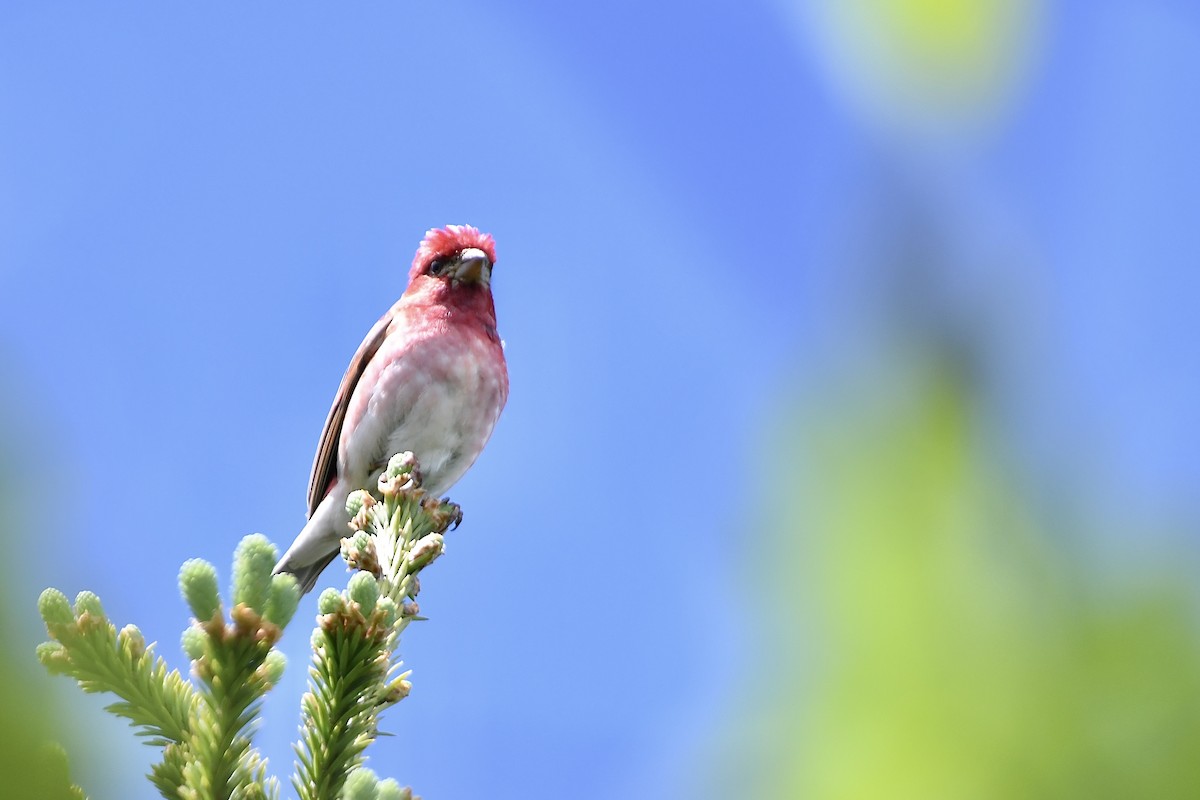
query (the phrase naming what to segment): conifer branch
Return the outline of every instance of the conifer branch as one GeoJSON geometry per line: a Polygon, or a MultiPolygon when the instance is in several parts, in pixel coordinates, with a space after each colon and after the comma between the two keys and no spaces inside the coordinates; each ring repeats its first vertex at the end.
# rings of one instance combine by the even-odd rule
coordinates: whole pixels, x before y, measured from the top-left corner
{"type": "MultiPolygon", "coordinates": [[[[147,776],[162,796],[174,800],[262,800],[279,797],[278,782],[267,774],[266,764],[252,744],[264,695],[280,680],[286,662],[275,646],[298,606],[300,591],[293,575],[271,575],[277,550],[257,533],[244,539],[235,553],[231,610],[226,614],[220,598],[215,567],[200,559],[189,560],[180,568],[179,589],[195,618],[182,637],[182,648],[192,662],[193,682],[168,669],[134,625],[116,631],[94,593],[80,592],[73,607],[58,589],[46,589],[38,605],[51,640],[38,647],[38,657],[51,673],[72,676],[86,692],[110,692],[120,698],[106,709],[129,720],[146,743],[162,748],[162,757],[147,776]]],[[[347,500],[348,532],[340,553],[354,572],[343,592],[328,588],[319,598],[309,689],[301,702],[301,738],[294,746],[297,760],[291,782],[301,800],[413,800],[411,791],[362,767],[366,747],[377,738],[380,713],[406,696],[412,687],[395,656],[401,633],[418,614],[419,573],[444,552],[444,534],[463,517],[457,505],[426,495],[416,460],[407,452],[393,457],[378,482],[378,498],[362,489],[347,500]]]]}

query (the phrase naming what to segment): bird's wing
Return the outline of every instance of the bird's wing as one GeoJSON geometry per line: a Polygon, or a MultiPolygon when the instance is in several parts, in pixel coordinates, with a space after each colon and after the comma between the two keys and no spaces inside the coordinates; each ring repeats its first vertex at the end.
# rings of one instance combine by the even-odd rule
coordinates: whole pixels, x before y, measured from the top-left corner
{"type": "Polygon", "coordinates": [[[343,424],[352,395],[368,363],[380,347],[396,314],[394,306],[377,322],[366,336],[353,357],[341,381],[323,429],[313,463],[308,490],[308,517],[312,516],[323,499],[336,476],[338,450],[343,424]]]}

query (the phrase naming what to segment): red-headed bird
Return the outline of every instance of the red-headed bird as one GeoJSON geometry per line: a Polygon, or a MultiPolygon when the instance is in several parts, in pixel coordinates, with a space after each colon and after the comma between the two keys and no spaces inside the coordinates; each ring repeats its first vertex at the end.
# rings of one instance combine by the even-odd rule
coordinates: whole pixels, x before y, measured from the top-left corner
{"type": "Polygon", "coordinates": [[[322,570],[340,553],[340,539],[350,534],[344,503],[352,490],[373,487],[391,455],[412,450],[419,462],[426,491],[440,496],[462,477],[485,447],[508,396],[508,377],[490,286],[496,256],[493,238],[468,225],[429,230],[415,254],[406,292],[370,330],[350,362],[333,401],[314,460],[308,491],[308,521],[274,569],[294,574],[304,592],[310,591],[322,570]]]}

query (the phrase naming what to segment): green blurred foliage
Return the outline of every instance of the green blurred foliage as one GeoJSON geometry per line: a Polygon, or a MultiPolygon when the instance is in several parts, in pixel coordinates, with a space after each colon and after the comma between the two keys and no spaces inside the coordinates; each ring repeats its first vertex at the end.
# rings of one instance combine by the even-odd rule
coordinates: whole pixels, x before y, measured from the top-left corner
{"type": "MultiPolygon", "coordinates": [[[[22,613],[35,620],[37,613],[34,597],[12,598],[12,581],[6,580],[8,601],[0,604],[0,788],[0,797],[10,800],[72,798],[66,753],[55,741],[54,736],[61,718],[56,702],[49,692],[49,678],[45,675],[34,654],[35,641],[24,641],[18,632],[30,629],[27,625],[17,624],[16,615],[22,613]]],[[[19,529],[13,475],[8,470],[7,458],[0,458],[0,540],[9,556],[5,570],[18,569],[21,557],[32,551],[16,539],[15,531],[19,529]]]]}
{"type": "Polygon", "coordinates": [[[2,796],[8,800],[71,798],[66,753],[53,743],[48,717],[53,714],[53,703],[43,694],[29,689],[36,682],[28,664],[15,664],[22,650],[6,646],[0,658],[0,708],[4,708],[0,720],[0,786],[4,786],[2,796]]]}
{"type": "Polygon", "coordinates": [[[873,114],[910,124],[941,126],[1002,113],[1009,97],[1021,84],[1032,51],[1036,48],[1045,14],[1041,0],[808,0],[797,5],[807,12],[806,20],[827,55],[827,65],[842,84],[841,91],[861,102],[873,114]]]}
{"type": "Polygon", "coordinates": [[[778,467],[767,537],[753,564],[770,664],[751,677],[756,698],[730,731],[722,793],[743,797],[861,800],[1000,798],[1168,798],[1200,796],[1200,629],[1186,559],[1118,575],[1087,560],[1089,531],[1055,529],[997,464],[969,382],[945,363],[903,356],[834,398],[828,394],[799,414],[778,467]]]}

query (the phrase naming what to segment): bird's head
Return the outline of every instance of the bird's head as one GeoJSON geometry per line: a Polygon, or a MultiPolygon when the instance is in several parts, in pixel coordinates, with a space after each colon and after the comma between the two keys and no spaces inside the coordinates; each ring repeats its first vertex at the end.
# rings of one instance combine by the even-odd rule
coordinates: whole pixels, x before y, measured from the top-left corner
{"type": "Polygon", "coordinates": [[[428,230],[415,255],[410,273],[410,285],[431,281],[437,281],[452,286],[481,286],[485,289],[489,288],[492,268],[496,260],[494,240],[490,234],[483,233],[470,225],[449,225],[444,228],[428,230]]]}

